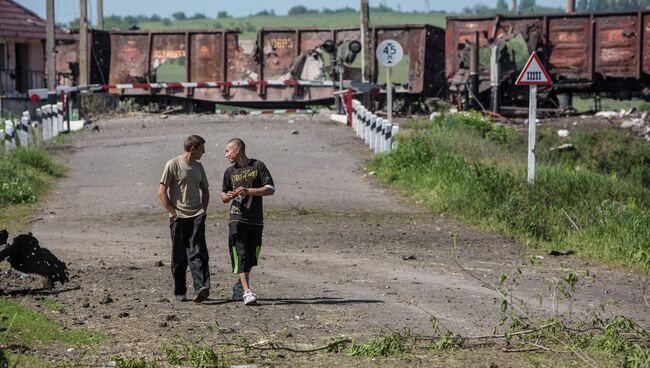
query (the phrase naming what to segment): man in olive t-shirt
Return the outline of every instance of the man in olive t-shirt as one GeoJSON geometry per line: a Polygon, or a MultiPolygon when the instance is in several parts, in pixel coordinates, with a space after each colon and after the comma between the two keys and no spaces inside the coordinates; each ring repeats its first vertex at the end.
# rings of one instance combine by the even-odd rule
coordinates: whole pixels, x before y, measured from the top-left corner
{"type": "Polygon", "coordinates": [[[184,152],[166,163],[159,185],[158,197],[170,216],[170,229],[172,241],[171,267],[174,280],[174,293],[178,301],[186,301],[186,272],[188,265],[192,276],[195,293],[193,300],[200,303],[208,298],[210,286],[209,260],[205,236],[205,222],[209,199],[208,183],[204,168],[199,161],[204,153],[205,140],[197,135],[191,135],[184,140],[184,152]]]}

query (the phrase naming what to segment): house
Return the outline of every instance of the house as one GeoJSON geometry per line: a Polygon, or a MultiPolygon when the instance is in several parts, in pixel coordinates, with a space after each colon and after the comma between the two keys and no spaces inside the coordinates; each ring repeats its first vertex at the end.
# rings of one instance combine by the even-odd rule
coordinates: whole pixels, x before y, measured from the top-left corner
{"type": "MultiPolygon", "coordinates": [[[[45,53],[46,45],[46,21],[30,10],[10,0],[0,0],[0,98],[15,98],[19,99],[26,98],[28,89],[37,88],[46,88],[47,82],[45,53]]],[[[57,43],[74,43],[78,37],[58,27],[55,27],[55,38],[57,43]]]]}

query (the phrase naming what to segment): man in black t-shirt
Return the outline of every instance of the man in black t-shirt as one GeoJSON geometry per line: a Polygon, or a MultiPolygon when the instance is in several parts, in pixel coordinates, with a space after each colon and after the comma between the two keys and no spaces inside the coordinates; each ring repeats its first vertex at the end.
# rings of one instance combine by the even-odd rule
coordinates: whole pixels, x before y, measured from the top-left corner
{"type": "Polygon", "coordinates": [[[243,289],[243,299],[245,305],[255,305],[257,299],[250,287],[249,275],[252,267],[257,265],[261,245],[263,225],[263,208],[262,197],[275,194],[275,189],[273,180],[270,173],[262,161],[246,157],[245,144],[240,138],[233,138],[225,145],[226,157],[232,165],[225,170],[223,180],[221,197],[223,204],[232,201],[230,206],[229,237],[229,250],[231,258],[232,271],[240,276],[238,281],[243,289]]]}

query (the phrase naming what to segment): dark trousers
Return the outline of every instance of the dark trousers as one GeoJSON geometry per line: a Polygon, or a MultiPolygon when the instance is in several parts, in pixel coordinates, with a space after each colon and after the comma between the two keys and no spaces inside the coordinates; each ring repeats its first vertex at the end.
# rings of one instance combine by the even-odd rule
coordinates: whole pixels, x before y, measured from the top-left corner
{"type": "Polygon", "coordinates": [[[205,237],[205,227],[206,213],[190,218],[178,218],[170,223],[170,227],[172,242],[171,267],[174,280],[174,291],[175,295],[183,295],[187,293],[186,282],[186,270],[189,265],[195,291],[203,287],[210,287],[209,259],[205,237]]]}

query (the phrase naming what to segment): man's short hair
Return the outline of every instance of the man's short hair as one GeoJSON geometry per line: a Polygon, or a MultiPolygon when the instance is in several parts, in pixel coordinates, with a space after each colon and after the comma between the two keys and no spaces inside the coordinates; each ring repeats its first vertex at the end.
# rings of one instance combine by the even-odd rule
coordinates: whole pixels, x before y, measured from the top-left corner
{"type": "Polygon", "coordinates": [[[201,136],[195,135],[190,135],[185,139],[184,144],[184,149],[187,153],[188,152],[192,150],[192,148],[196,148],[202,144],[205,144],[205,140],[201,136]]]}
{"type": "Polygon", "coordinates": [[[227,143],[227,144],[234,143],[239,148],[242,153],[245,153],[245,144],[243,140],[239,138],[231,138],[227,143]]]}

